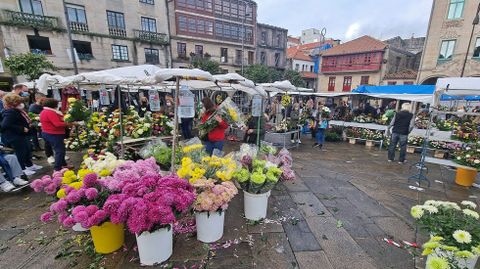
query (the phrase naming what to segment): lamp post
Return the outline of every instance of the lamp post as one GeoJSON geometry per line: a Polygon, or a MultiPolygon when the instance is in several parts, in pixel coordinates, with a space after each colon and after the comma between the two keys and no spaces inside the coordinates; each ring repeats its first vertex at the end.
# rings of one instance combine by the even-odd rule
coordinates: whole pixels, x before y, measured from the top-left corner
{"type": "Polygon", "coordinates": [[[476,14],[474,19],[472,23],[472,29],[469,41],[467,50],[462,68],[461,74],[460,77],[464,77],[465,70],[468,57],[470,50],[473,37],[475,28],[475,26],[479,24],[480,20],[479,14],[480,12],[480,3],[477,8],[476,14]]]}
{"type": "Polygon", "coordinates": [[[243,1],[242,2],[244,5],[244,15],[242,19],[242,52],[241,67],[241,71],[243,77],[244,75],[244,71],[245,53],[245,44],[246,28],[245,26],[246,18],[252,14],[247,13],[247,2],[243,1]]]}
{"type": "Polygon", "coordinates": [[[65,15],[67,32],[68,38],[69,39],[70,51],[71,56],[75,75],[78,74],[78,69],[75,52],[72,39],[72,35],[70,27],[70,20],[68,14],[68,12],[65,0],[63,0],[64,11],[65,15]]]}

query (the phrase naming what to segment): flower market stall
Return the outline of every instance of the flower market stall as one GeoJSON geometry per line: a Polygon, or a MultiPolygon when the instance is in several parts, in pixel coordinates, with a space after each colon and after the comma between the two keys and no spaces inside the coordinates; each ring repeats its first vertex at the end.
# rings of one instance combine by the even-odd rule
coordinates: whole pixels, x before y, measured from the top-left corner
{"type": "Polygon", "coordinates": [[[480,93],[480,78],[443,78],[438,80],[433,97],[432,111],[428,125],[424,134],[424,138],[421,161],[414,166],[418,168],[419,172],[408,179],[414,180],[420,183],[425,180],[430,186],[430,182],[425,174],[425,163],[432,163],[457,168],[456,183],[465,186],[471,186],[475,181],[480,165],[480,150],[479,135],[480,133],[478,121],[480,113],[460,111],[456,112],[445,111],[440,107],[440,102],[443,95],[455,96],[459,97],[477,95],[480,93]],[[430,131],[433,125],[433,119],[434,115],[441,115],[446,114],[460,116],[474,117],[473,122],[469,120],[457,122],[456,127],[452,127],[452,134],[451,139],[445,139],[443,140],[456,142],[462,145],[456,148],[453,154],[453,160],[443,160],[436,158],[430,158],[426,156],[428,146],[431,138],[430,131]]]}
{"type": "MultiPolygon", "coordinates": [[[[265,141],[272,143],[274,146],[286,148],[298,147],[298,143],[290,143],[290,139],[291,135],[299,135],[301,129],[296,126],[292,126],[287,120],[287,110],[285,109],[284,119],[279,123],[274,126],[273,130],[266,133],[265,136],[265,141]]],[[[289,94],[293,92],[297,91],[297,88],[288,81],[278,81],[273,83],[265,83],[261,85],[265,90],[265,91],[276,94],[283,94],[282,99],[282,104],[285,108],[293,102],[289,94]]]]}

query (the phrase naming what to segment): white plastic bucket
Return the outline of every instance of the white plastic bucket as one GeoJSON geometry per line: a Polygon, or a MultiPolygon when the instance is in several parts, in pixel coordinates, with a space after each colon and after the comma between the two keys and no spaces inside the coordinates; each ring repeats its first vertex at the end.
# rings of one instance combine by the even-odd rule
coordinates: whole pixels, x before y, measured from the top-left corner
{"type": "Polygon", "coordinates": [[[143,265],[152,265],[159,264],[169,259],[172,254],[173,250],[173,234],[171,224],[169,228],[163,228],[153,232],[144,232],[139,235],[136,235],[139,256],[140,258],[140,263],[143,265]]]}
{"type": "Polygon", "coordinates": [[[452,252],[446,252],[438,249],[434,251],[436,252],[436,253],[428,255],[426,263],[428,264],[429,260],[434,257],[439,257],[452,258],[457,261],[459,268],[466,269],[474,269],[478,259],[478,256],[474,256],[474,257],[470,259],[466,259],[456,258],[452,252]]]}
{"type": "Polygon", "coordinates": [[[223,236],[225,215],[224,210],[219,212],[197,212],[195,213],[197,232],[197,240],[206,243],[212,243],[217,241],[223,236]]]}
{"type": "Polygon", "coordinates": [[[271,193],[271,191],[261,194],[252,194],[244,191],[244,210],[245,216],[248,220],[257,221],[266,218],[268,205],[268,199],[271,193]]]}
{"type": "Polygon", "coordinates": [[[76,223],[72,228],[73,231],[80,232],[84,232],[89,230],[90,229],[83,228],[81,224],[80,223],[76,223]]]}

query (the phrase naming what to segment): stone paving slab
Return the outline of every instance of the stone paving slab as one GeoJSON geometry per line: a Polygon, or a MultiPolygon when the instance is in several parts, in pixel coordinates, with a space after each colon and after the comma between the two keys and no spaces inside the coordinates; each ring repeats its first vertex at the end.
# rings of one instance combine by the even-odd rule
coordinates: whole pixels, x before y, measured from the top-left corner
{"type": "Polygon", "coordinates": [[[270,233],[272,234],[260,235],[255,235],[253,236],[255,243],[252,249],[255,268],[270,269],[295,269],[299,268],[296,260],[294,254],[290,248],[290,245],[286,235],[279,233],[270,233]]]}
{"type": "Polygon", "coordinates": [[[334,268],[330,263],[326,255],[323,251],[308,251],[306,252],[296,252],[295,255],[298,263],[301,269],[320,269],[318,268],[327,269],[334,269],[334,268]]]}
{"type": "Polygon", "coordinates": [[[337,228],[337,220],[332,217],[312,217],[307,219],[308,224],[334,268],[343,269],[349,269],[353,268],[364,269],[370,269],[377,268],[373,259],[365,253],[365,252],[353,239],[345,229],[341,228],[337,228]]]}
{"type": "Polygon", "coordinates": [[[291,196],[293,200],[302,213],[305,218],[317,216],[331,216],[331,214],[328,210],[318,199],[313,193],[309,192],[291,192],[291,196]]]}

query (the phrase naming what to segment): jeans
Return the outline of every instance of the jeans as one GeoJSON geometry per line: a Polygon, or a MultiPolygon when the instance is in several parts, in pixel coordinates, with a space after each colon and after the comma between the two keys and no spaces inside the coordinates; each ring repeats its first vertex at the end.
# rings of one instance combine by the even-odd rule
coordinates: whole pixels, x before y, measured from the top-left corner
{"type": "Polygon", "coordinates": [[[192,132],[193,118],[182,118],[181,121],[181,128],[184,139],[189,139],[193,138],[192,132]]]}
{"type": "Polygon", "coordinates": [[[325,137],[324,135],[325,129],[320,129],[319,127],[316,131],[316,143],[322,145],[323,145],[325,141],[325,137]]]}
{"type": "Polygon", "coordinates": [[[55,160],[54,170],[57,171],[61,170],[63,166],[66,166],[67,164],[65,160],[65,152],[66,152],[64,143],[65,135],[61,134],[54,134],[42,133],[43,138],[52,146],[54,152],[54,156],[55,160]]]}
{"type": "Polygon", "coordinates": [[[17,158],[16,155],[12,154],[6,154],[8,155],[3,155],[3,157],[7,162],[9,166],[11,174],[12,175],[8,176],[13,178],[5,178],[0,172],[0,184],[4,183],[6,180],[11,181],[15,178],[20,177],[23,175],[23,171],[17,158]]]}
{"type": "Polygon", "coordinates": [[[32,145],[34,149],[39,149],[40,147],[39,141],[38,138],[38,133],[37,129],[33,128],[31,129],[31,133],[30,137],[32,145]]]}
{"type": "Polygon", "coordinates": [[[391,137],[390,143],[388,151],[388,159],[392,161],[395,159],[395,153],[396,147],[399,142],[400,145],[400,152],[399,161],[401,162],[405,162],[407,143],[408,139],[408,135],[403,135],[395,133],[393,133],[391,137]]]}
{"type": "Polygon", "coordinates": [[[13,139],[7,140],[4,141],[6,146],[12,147],[15,151],[15,155],[16,155],[22,169],[23,170],[27,167],[29,167],[33,165],[32,160],[32,150],[30,141],[28,136],[17,136],[13,139]]]}
{"type": "Polygon", "coordinates": [[[213,153],[214,149],[218,149],[219,151],[223,151],[223,149],[224,141],[206,141],[205,144],[206,148],[206,152],[211,156],[213,153]]]}

